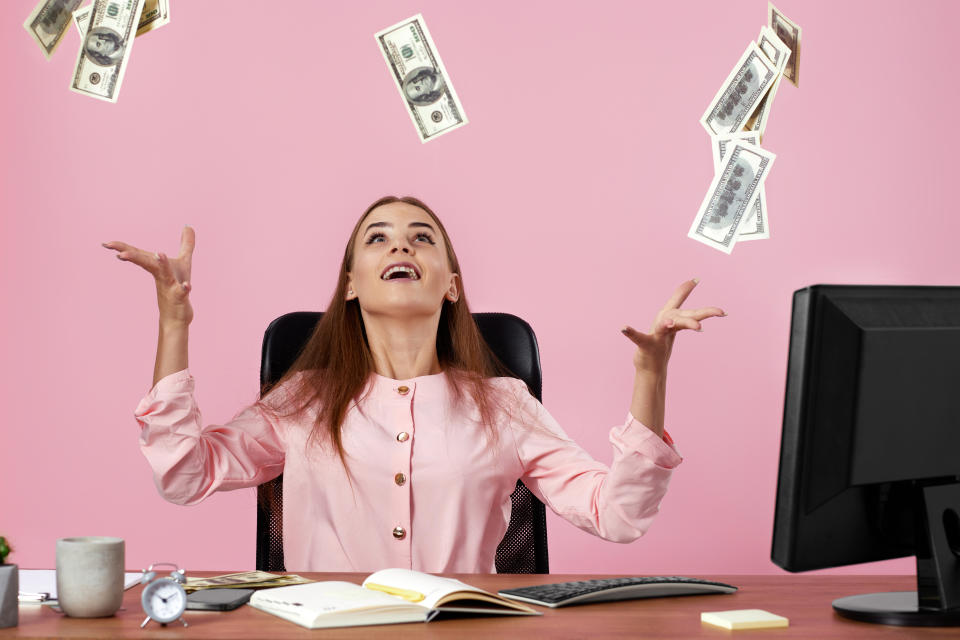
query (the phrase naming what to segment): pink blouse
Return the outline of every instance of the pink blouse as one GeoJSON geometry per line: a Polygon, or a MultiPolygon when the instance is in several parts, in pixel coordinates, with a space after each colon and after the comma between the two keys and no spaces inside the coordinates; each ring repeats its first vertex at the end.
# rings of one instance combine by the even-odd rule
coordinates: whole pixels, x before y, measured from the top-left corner
{"type": "Polygon", "coordinates": [[[506,530],[511,512],[510,496],[518,478],[553,511],[583,530],[615,542],[630,542],[644,534],[658,510],[673,469],[682,460],[677,450],[631,416],[610,431],[614,459],[610,467],[598,462],[572,441],[521,381],[511,378],[493,378],[496,387],[507,392],[521,411],[500,412],[496,438],[491,438],[468,394],[462,407],[454,408],[444,373],[397,381],[372,373],[370,394],[349,409],[341,432],[350,478],[331,444],[307,447],[306,439],[317,409],[308,410],[298,421],[277,417],[256,402],[223,425],[204,425],[193,395],[194,379],[186,369],[161,379],[139,403],[135,415],[141,427],[140,447],[153,469],[157,488],[166,500],[179,504],[196,504],[215,492],[256,486],[283,473],[283,522],[285,567],[292,571],[369,572],[388,567],[402,567],[428,572],[494,572],[495,551],[506,530]]]}

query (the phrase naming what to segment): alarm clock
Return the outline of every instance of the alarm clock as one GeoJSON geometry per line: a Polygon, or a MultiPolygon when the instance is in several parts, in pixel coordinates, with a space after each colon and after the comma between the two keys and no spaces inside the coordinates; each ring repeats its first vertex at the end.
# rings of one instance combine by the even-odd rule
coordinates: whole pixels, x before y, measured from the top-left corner
{"type": "Polygon", "coordinates": [[[186,627],[188,623],[181,618],[187,603],[187,596],[183,586],[186,581],[185,572],[173,563],[154,563],[142,573],[141,584],[145,584],[141,596],[141,605],[147,617],[139,627],[144,628],[151,619],[165,626],[171,622],[178,620],[186,627]],[[158,578],[154,568],[159,566],[165,566],[174,568],[170,575],[158,578]]]}

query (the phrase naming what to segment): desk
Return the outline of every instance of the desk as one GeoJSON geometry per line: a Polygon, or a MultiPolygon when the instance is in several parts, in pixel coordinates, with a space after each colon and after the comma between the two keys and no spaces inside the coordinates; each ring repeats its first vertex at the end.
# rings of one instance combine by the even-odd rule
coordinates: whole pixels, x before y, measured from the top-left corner
{"type": "MultiPolygon", "coordinates": [[[[412,638],[551,638],[728,638],[732,635],[753,640],[761,638],[801,638],[821,640],[836,638],[959,638],[958,628],[927,628],[893,627],[855,622],[836,616],[830,604],[835,598],[864,592],[910,590],[916,584],[913,576],[813,576],[803,575],[737,576],[698,576],[736,585],[741,589],[734,594],[636,600],[556,609],[537,608],[545,613],[542,617],[488,617],[440,620],[429,623],[309,630],[246,605],[232,612],[187,611],[185,617],[190,627],[174,623],[164,628],[153,622],[141,630],[139,626],[144,617],[139,601],[141,585],[126,591],[123,610],[109,619],[69,619],[45,606],[20,606],[20,626],[0,630],[0,638],[201,638],[205,640],[224,638],[386,638],[393,640],[412,638]],[[700,623],[700,611],[761,608],[790,618],[790,628],[731,632],[700,623]]],[[[468,583],[493,592],[503,588],[606,576],[560,575],[506,575],[450,574],[468,583]]],[[[331,573],[300,573],[313,579],[342,580],[360,583],[367,574],[331,573]]],[[[188,573],[195,576],[214,575],[225,571],[188,573]]]]}

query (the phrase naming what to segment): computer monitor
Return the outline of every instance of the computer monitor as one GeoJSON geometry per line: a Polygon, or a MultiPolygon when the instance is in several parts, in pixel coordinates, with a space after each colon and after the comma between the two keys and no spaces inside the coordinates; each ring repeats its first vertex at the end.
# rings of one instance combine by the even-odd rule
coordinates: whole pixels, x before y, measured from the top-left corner
{"type": "Polygon", "coordinates": [[[960,287],[816,285],[794,292],[772,553],[773,562],[788,571],[804,571],[916,555],[917,591],[857,595],[834,600],[836,613],[862,621],[899,625],[960,626],[960,287]]]}

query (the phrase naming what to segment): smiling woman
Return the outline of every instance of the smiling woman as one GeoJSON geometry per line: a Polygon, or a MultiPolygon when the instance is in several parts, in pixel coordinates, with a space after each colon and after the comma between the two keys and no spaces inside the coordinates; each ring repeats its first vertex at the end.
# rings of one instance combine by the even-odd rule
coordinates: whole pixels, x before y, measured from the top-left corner
{"type": "Polygon", "coordinates": [[[636,345],[634,395],[624,423],[609,430],[614,455],[610,467],[595,460],[571,440],[522,382],[512,376],[483,341],[467,304],[461,270],[449,237],[438,217],[421,200],[388,196],[373,203],[359,219],[347,243],[335,291],[319,324],[291,369],[255,403],[223,425],[202,425],[187,362],[187,335],[193,312],[189,300],[194,231],[186,226],[176,260],[113,241],[103,245],[150,272],[156,280],[161,324],[153,387],[135,411],[141,429],[141,449],[152,466],[159,491],[171,502],[193,505],[217,491],[256,486],[284,473],[284,554],[287,570],[370,571],[390,566],[433,572],[493,572],[495,552],[510,519],[510,496],[518,478],[553,511],[582,529],[611,541],[629,542],[644,534],[658,510],[672,471],[681,460],[663,426],[666,369],[675,334],[682,329],[699,330],[703,319],[724,314],[716,306],[687,311],[680,308],[697,281],[684,282],[657,316],[649,335],[624,326],[623,332],[636,345]]]}
{"type": "Polygon", "coordinates": [[[397,381],[444,373],[456,404],[462,403],[467,387],[485,425],[492,424],[495,399],[489,380],[510,375],[482,339],[463,293],[459,263],[444,226],[426,204],[412,197],[400,198],[387,196],[371,204],[357,222],[348,240],[335,291],[322,319],[297,361],[275,387],[289,386],[292,394],[278,410],[294,407],[299,412],[312,405],[320,408],[310,439],[320,443],[325,432],[343,460],[341,428],[350,404],[362,393],[372,371],[397,381]],[[412,277],[397,277],[405,264],[414,272],[412,277]]]}

